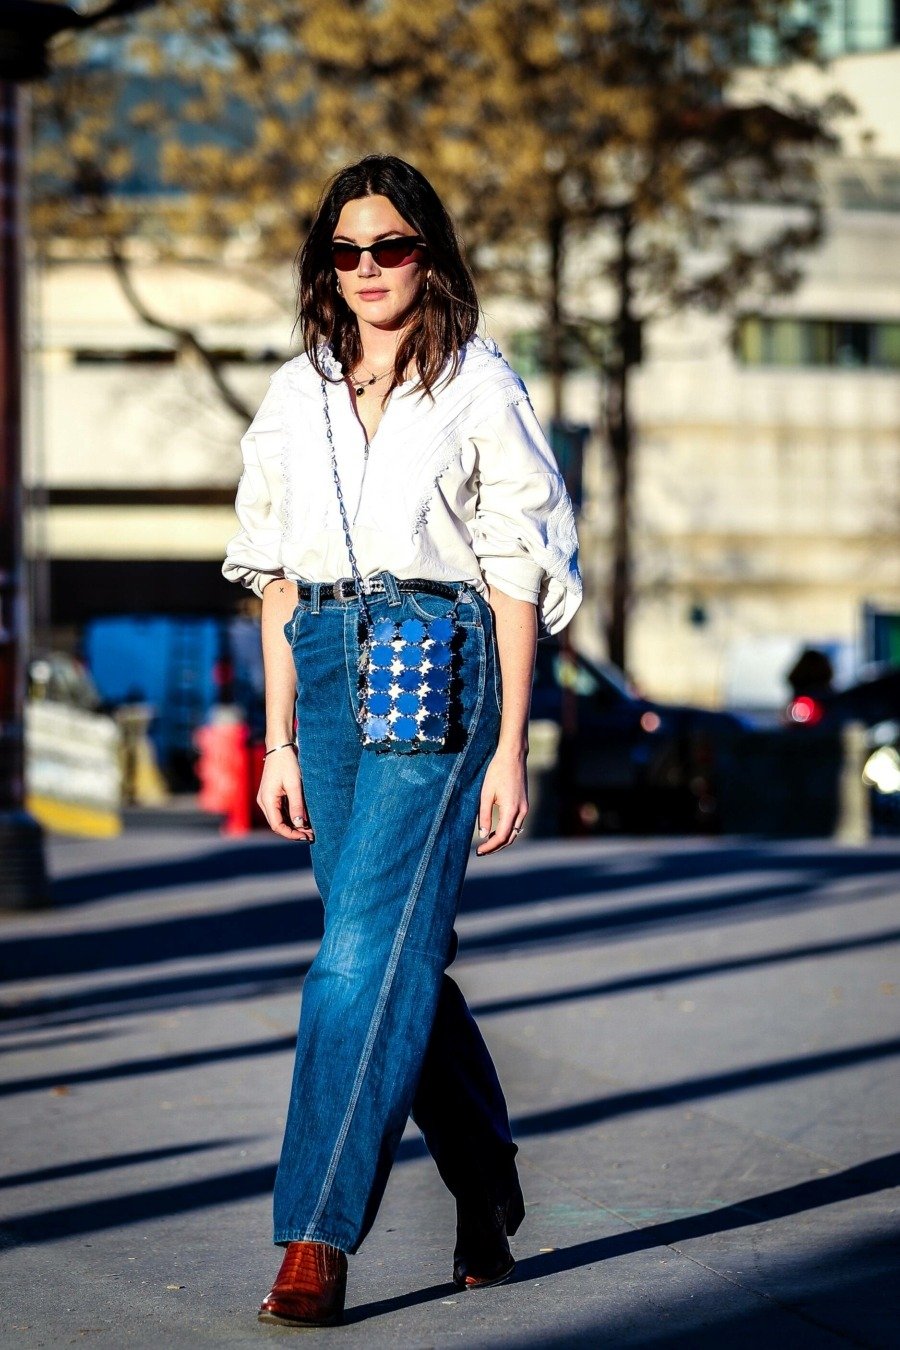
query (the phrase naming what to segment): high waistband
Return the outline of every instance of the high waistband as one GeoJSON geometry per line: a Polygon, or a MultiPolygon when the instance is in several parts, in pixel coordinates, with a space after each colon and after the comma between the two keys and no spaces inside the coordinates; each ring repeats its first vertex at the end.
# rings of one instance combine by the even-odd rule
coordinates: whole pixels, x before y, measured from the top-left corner
{"type": "MultiPolygon", "coordinates": [[[[357,591],[355,580],[351,577],[329,582],[313,583],[297,582],[298,599],[306,601],[312,598],[313,586],[318,585],[321,599],[330,598],[338,600],[356,599],[357,591]]],[[[457,598],[460,588],[468,583],[464,581],[452,582],[442,582],[425,578],[399,579],[395,582],[400,592],[422,592],[453,600],[457,598]]],[[[365,596],[384,594],[387,589],[385,582],[379,577],[373,577],[364,586],[365,596]]]]}

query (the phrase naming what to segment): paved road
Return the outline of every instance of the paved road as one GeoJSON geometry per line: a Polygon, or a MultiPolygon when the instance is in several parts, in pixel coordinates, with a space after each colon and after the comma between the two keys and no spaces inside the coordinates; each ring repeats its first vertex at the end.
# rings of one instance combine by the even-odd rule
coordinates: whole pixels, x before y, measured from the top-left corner
{"type": "MultiPolygon", "coordinates": [[[[450,1285],[453,1209],[413,1131],[405,1139],[376,1228],[352,1264],[347,1325],[311,1334],[327,1347],[720,1347],[898,1346],[896,1204],[900,974],[898,970],[900,845],[878,840],[862,851],[815,843],[665,840],[522,843],[470,868],[457,969],[498,1061],[516,1123],[529,1214],[515,1242],[519,1281],[494,1291],[460,1296],[450,1285]]],[[[50,841],[58,907],[50,914],[3,918],[3,1215],[2,1346],[258,1347],[294,1334],[256,1324],[255,1308],[279,1262],[270,1240],[270,1192],[286,1100],[300,981],[315,948],[319,913],[305,849],[272,839],[223,840],[208,831],[130,829],[115,842],[50,841]]]]}

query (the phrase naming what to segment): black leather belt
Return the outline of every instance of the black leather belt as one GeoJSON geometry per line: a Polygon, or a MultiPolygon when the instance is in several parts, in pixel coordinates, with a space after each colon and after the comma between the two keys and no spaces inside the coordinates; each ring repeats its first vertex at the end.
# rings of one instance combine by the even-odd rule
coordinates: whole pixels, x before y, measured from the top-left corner
{"type": "MultiPolygon", "coordinates": [[[[400,592],[422,592],[450,599],[456,599],[459,589],[455,586],[430,579],[414,579],[397,579],[397,585],[400,592]]],[[[353,599],[358,594],[353,578],[341,578],[333,582],[319,582],[320,598],[353,599]]],[[[373,578],[365,587],[365,595],[386,593],[385,582],[379,578],[373,578]]],[[[311,583],[297,582],[298,599],[309,600],[313,596],[311,583]]]]}

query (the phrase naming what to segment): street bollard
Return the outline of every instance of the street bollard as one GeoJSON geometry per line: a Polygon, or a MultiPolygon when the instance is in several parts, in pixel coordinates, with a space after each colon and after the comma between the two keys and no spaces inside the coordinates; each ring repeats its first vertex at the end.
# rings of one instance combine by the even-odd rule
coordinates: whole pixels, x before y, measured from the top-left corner
{"type": "Polygon", "coordinates": [[[45,865],[42,826],[29,812],[12,810],[0,813],[0,911],[36,910],[49,907],[52,903],[50,885],[45,865]]]}
{"type": "Polygon", "coordinates": [[[869,790],[863,778],[863,770],[868,752],[866,724],[853,720],[844,725],[841,732],[842,757],[838,791],[838,815],[833,837],[836,842],[848,845],[862,845],[868,842],[871,836],[871,826],[869,790]]]}
{"type": "Polygon", "coordinates": [[[198,803],[203,810],[224,814],[221,832],[227,835],[248,833],[251,827],[250,778],[250,757],[248,745],[248,729],[245,722],[222,714],[220,709],[219,720],[196,729],[193,734],[194,743],[200,752],[196,770],[200,785],[198,803]]]}
{"type": "Polygon", "coordinates": [[[540,838],[556,837],[559,833],[559,779],[558,768],[560,737],[560,724],[548,719],[532,719],[529,724],[529,753],[527,765],[529,808],[522,833],[523,837],[540,838]]]}

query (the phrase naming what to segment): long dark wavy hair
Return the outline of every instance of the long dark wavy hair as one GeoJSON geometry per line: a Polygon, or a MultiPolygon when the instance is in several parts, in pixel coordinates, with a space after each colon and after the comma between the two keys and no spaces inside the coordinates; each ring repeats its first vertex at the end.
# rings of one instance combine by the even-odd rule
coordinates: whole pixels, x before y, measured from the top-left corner
{"type": "Polygon", "coordinates": [[[473,277],[463,255],[463,248],[452,219],[428,179],[412,165],[395,155],[372,153],[338,171],[324,186],[309,232],[296,257],[294,266],[298,285],[297,320],[301,325],[303,347],[317,372],[327,378],[318,348],[320,343],[328,343],[345,371],[353,370],[363,357],[357,318],[338,292],[331,251],[332,238],[345,203],[370,195],[385,195],[405,221],[428,243],[426,257],[430,275],[398,345],[391,384],[385,396],[402,381],[404,371],[414,358],[420,388],[433,399],[432,386],[449,358],[453,361],[447,377],[452,379],[459,367],[461,349],[476,331],[480,310],[473,277]]]}

